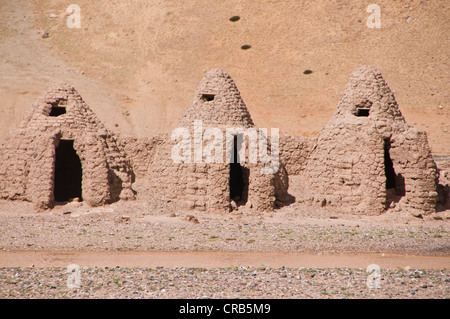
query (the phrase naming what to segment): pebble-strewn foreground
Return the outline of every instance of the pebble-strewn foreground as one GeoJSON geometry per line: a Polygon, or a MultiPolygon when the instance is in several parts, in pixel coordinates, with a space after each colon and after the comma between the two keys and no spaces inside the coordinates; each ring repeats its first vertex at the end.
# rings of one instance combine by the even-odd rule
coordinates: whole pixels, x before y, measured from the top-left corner
{"type": "MultiPolygon", "coordinates": [[[[338,253],[397,253],[409,255],[449,256],[449,217],[445,211],[436,218],[426,216],[422,219],[399,213],[392,213],[377,217],[337,216],[331,212],[294,206],[269,214],[253,214],[242,212],[224,215],[217,215],[197,212],[191,213],[167,209],[162,202],[161,208],[144,207],[137,201],[101,209],[93,209],[80,205],[68,205],[46,213],[37,214],[29,213],[25,205],[9,207],[10,203],[3,203],[5,213],[0,214],[0,249],[6,254],[14,252],[48,253],[54,251],[102,253],[178,251],[293,252],[309,252],[315,254],[338,253]]],[[[76,274],[51,264],[49,268],[39,268],[39,263],[12,264],[0,269],[0,298],[14,299],[19,298],[435,298],[448,298],[450,294],[450,272],[446,264],[438,265],[432,270],[418,270],[394,266],[381,266],[380,288],[370,290],[367,286],[368,273],[365,268],[268,268],[265,259],[255,268],[182,268],[161,264],[162,268],[118,268],[114,265],[133,267],[133,265],[110,264],[115,268],[107,268],[100,264],[86,264],[96,268],[80,268],[80,288],[67,288],[67,278],[76,274]]],[[[235,264],[230,265],[212,265],[211,267],[229,267],[235,264]]],[[[310,265],[306,267],[322,267],[310,265]]]]}
{"type": "Polygon", "coordinates": [[[289,207],[280,212],[267,215],[238,215],[230,214],[225,216],[196,212],[195,217],[177,212],[171,216],[153,213],[142,213],[143,208],[135,209],[130,202],[129,207],[109,212],[98,210],[89,211],[82,207],[71,213],[55,212],[38,214],[22,213],[0,214],[0,250],[13,251],[73,250],[78,251],[191,251],[195,250],[216,251],[258,251],[332,253],[339,252],[372,252],[426,255],[449,255],[450,228],[447,218],[426,221],[412,217],[403,221],[394,221],[395,215],[391,215],[391,219],[383,220],[379,217],[365,218],[353,217],[343,218],[334,216],[317,218],[312,218],[304,213],[289,207]]]}
{"type": "MultiPolygon", "coordinates": [[[[426,298],[441,299],[450,297],[450,270],[407,270],[401,269],[381,270],[379,288],[369,289],[367,285],[368,274],[365,269],[336,268],[332,269],[300,268],[258,268],[246,267],[205,269],[201,268],[106,268],[80,268],[80,288],[68,288],[68,277],[75,276],[76,272],[69,273],[66,268],[0,268],[0,298],[426,298]]],[[[69,279],[69,283],[77,282],[69,279]]]]}

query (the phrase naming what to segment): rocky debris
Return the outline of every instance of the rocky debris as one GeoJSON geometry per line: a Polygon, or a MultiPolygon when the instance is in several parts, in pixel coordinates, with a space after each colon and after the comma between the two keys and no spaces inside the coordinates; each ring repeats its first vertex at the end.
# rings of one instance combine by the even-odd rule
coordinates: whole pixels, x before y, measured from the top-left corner
{"type": "Polygon", "coordinates": [[[185,221],[190,222],[195,224],[199,224],[199,222],[197,218],[195,216],[191,215],[186,215],[184,219],[185,221]]]}
{"type": "Polygon", "coordinates": [[[244,209],[235,214],[213,215],[207,212],[198,212],[194,215],[187,212],[178,210],[177,206],[161,206],[166,212],[159,212],[160,206],[167,201],[154,199],[152,208],[146,203],[134,202],[119,202],[114,205],[114,210],[101,211],[97,210],[88,211],[88,205],[71,209],[72,214],[62,215],[70,207],[62,207],[49,213],[32,214],[23,212],[21,205],[7,201],[0,201],[0,208],[11,204],[11,213],[1,209],[0,220],[0,250],[80,250],[84,251],[107,250],[116,251],[139,250],[200,250],[306,252],[377,252],[425,255],[432,254],[444,255],[450,253],[448,245],[450,236],[448,212],[437,213],[443,218],[437,220],[431,217],[425,219],[413,218],[409,212],[400,213],[392,212],[384,216],[369,216],[362,220],[360,216],[339,216],[339,219],[333,219],[334,214],[326,209],[313,206],[292,208],[288,206],[269,216],[244,209]],[[171,208],[180,218],[169,218],[171,208]]]}
{"type": "Polygon", "coordinates": [[[368,274],[365,269],[345,268],[326,269],[312,268],[296,268],[244,267],[230,268],[196,268],[180,267],[170,268],[162,267],[154,268],[84,267],[80,270],[81,286],[75,289],[67,287],[67,279],[69,275],[66,268],[24,268],[20,267],[0,269],[0,298],[24,298],[29,299],[56,298],[97,299],[112,298],[116,299],[141,298],[173,299],[222,298],[232,299],[259,298],[306,298],[385,299],[411,298],[424,299],[443,299],[448,297],[450,270],[382,269],[380,288],[369,289],[367,285],[368,274]]]}
{"type": "Polygon", "coordinates": [[[413,211],[412,213],[411,211],[411,215],[414,217],[421,219],[423,219],[423,217],[422,213],[417,211],[413,211]]]}

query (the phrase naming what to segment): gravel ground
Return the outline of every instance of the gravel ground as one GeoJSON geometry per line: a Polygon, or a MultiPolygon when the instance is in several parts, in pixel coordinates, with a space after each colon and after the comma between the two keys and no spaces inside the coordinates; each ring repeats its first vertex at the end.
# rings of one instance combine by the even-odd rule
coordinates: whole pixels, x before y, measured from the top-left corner
{"type": "MultiPolygon", "coordinates": [[[[447,213],[439,215],[439,219],[430,218],[422,219],[392,213],[381,216],[347,216],[333,215],[324,210],[318,212],[312,217],[307,208],[287,207],[273,213],[265,214],[258,214],[241,211],[225,215],[208,214],[203,212],[185,212],[177,210],[162,213],[154,210],[147,209],[136,202],[132,202],[127,205],[123,204],[94,209],[77,202],[75,206],[66,205],[44,213],[30,213],[26,204],[14,207],[16,211],[0,213],[0,250],[9,251],[34,250],[61,250],[94,251],[98,250],[121,251],[137,250],[141,251],[164,250],[274,251],[289,252],[377,252],[428,255],[450,255],[450,225],[447,213]]],[[[3,207],[9,203],[3,203],[3,207]]]]}
{"type": "Polygon", "coordinates": [[[160,267],[155,269],[145,268],[84,268],[80,270],[80,288],[68,288],[67,280],[70,275],[65,268],[0,268],[0,298],[175,298],[336,298],[426,298],[435,299],[450,298],[450,270],[407,270],[401,269],[381,270],[379,288],[369,289],[367,285],[368,273],[363,269],[340,268],[326,269],[302,268],[298,269],[286,268],[253,268],[249,267],[227,268],[166,268],[160,267]]]}
{"type": "MultiPolygon", "coordinates": [[[[295,205],[264,214],[241,210],[224,215],[182,211],[174,203],[161,199],[151,205],[139,201],[119,203],[99,208],[92,208],[80,203],[71,203],[43,213],[34,213],[30,204],[0,201],[0,251],[104,251],[240,251],[330,253],[360,253],[364,252],[448,256],[450,252],[449,211],[418,219],[404,212],[388,212],[380,216],[351,216],[337,215],[325,208],[295,205]]],[[[81,289],[69,289],[66,282],[69,275],[64,268],[0,268],[0,298],[436,298],[449,298],[450,272],[443,266],[441,270],[382,269],[380,289],[369,289],[366,284],[368,274],[365,269],[347,268],[207,268],[81,268],[81,289]]]]}

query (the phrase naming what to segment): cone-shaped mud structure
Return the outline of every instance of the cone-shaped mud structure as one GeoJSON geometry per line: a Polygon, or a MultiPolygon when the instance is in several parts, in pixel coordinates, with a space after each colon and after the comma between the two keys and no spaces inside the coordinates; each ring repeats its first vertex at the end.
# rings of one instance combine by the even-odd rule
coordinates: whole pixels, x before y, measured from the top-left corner
{"type": "Polygon", "coordinates": [[[131,185],[136,176],[144,182],[149,192],[170,199],[178,200],[190,209],[224,212],[243,208],[266,212],[295,199],[288,194],[288,176],[299,175],[296,184],[298,202],[313,201],[339,212],[376,215],[391,209],[421,214],[434,212],[436,207],[438,174],[428,143],[426,134],[406,123],[392,92],[380,73],[371,66],[362,66],[352,73],[333,116],[316,137],[281,136],[279,140],[265,137],[254,123],[237,87],[229,74],[219,69],[208,72],[201,81],[177,128],[170,133],[151,138],[117,138],[102,124],[72,86],[65,84],[54,85],[35,102],[19,126],[0,146],[0,198],[30,200],[40,209],[53,206],[56,201],[67,201],[75,197],[92,205],[100,205],[122,199],[135,198],[131,185]],[[280,149],[273,148],[279,142],[280,149]]]}
{"type": "Polygon", "coordinates": [[[244,128],[255,126],[253,122],[246,106],[240,95],[240,93],[230,75],[220,69],[213,69],[205,75],[195,93],[192,101],[180,122],[180,126],[190,126],[194,120],[201,120],[204,124],[212,126],[245,127],[244,128]]]}
{"type": "Polygon", "coordinates": [[[428,143],[426,133],[418,130],[406,123],[399,109],[393,94],[379,72],[372,67],[364,66],[355,70],[352,74],[333,117],[322,129],[317,139],[317,146],[309,157],[305,172],[309,190],[316,201],[329,206],[335,206],[344,211],[360,214],[379,214],[390,208],[396,207],[399,211],[403,208],[425,212],[433,212],[437,195],[435,191],[437,174],[428,143]]]}
{"type": "Polygon", "coordinates": [[[31,200],[39,210],[52,207],[56,201],[69,201],[76,197],[94,206],[134,197],[131,186],[133,176],[130,165],[116,144],[116,138],[104,126],[72,86],[63,83],[51,86],[32,106],[20,124],[18,129],[12,132],[0,147],[0,198],[6,198],[31,200]]]}
{"type": "Polygon", "coordinates": [[[342,95],[332,120],[339,122],[356,122],[358,117],[366,117],[370,120],[390,122],[388,126],[391,126],[393,121],[405,122],[392,92],[380,73],[375,68],[368,66],[362,66],[353,71],[342,95]]]}
{"type": "Polygon", "coordinates": [[[206,74],[195,93],[191,103],[180,121],[180,125],[157,150],[148,174],[153,188],[157,193],[172,199],[180,199],[186,203],[188,208],[213,211],[228,212],[234,207],[245,205],[261,211],[273,210],[276,198],[281,200],[287,195],[287,177],[280,169],[271,174],[266,174],[261,171],[262,163],[250,162],[248,157],[250,144],[246,138],[250,132],[259,134],[234,82],[227,73],[219,69],[214,69],[206,74]],[[243,154],[238,163],[236,154],[243,154]],[[230,161],[230,155],[234,155],[234,160],[230,161]]]}

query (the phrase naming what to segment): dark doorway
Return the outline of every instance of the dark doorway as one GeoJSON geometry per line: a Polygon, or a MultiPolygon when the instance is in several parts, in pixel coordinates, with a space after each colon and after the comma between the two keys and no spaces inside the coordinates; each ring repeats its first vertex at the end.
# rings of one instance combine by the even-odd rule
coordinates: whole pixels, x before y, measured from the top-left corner
{"type": "Polygon", "coordinates": [[[248,196],[249,174],[249,169],[244,167],[240,165],[239,160],[239,151],[242,146],[242,139],[238,139],[237,135],[235,134],[233,144],[233,152],[232,157],[230,161],[230,177],[229,181],[230,193],[230,200],[234,200],[238,205],[244,205],[247,201],[248,196]]]}
{"type": "Polygon", "coordinates": [[[390,156],[390,142],[389,140],[385,140],[384,147],[384,162],[386,181],[386,189],[395,189],[395,180],[396,176],[392,160],[390,156]]]}
{"type": "Polygon", "coordinates": [[[55,178],[54,193],[55,201],[60,202],[64,202],[77,197],[81,200],[82,188],[81,189],[82,177],[82,171],[81,162],[79,157],[74,149],[74,140],[60,140],[58,147],[56,149],[55,172],[55,178]]]}
{"type": "Polygon", "coordinates": [[[401,197],[405,195],[405,181],[404,177],[400,174],[397,175],[395,171],[393,162],[390,155],[391,143],[390,139],[384,139],[384,165],[386,180],[386,191],[387,195],[386,202],[386,209],[389,208],[392,202],[398,202],[401,197]]]}

